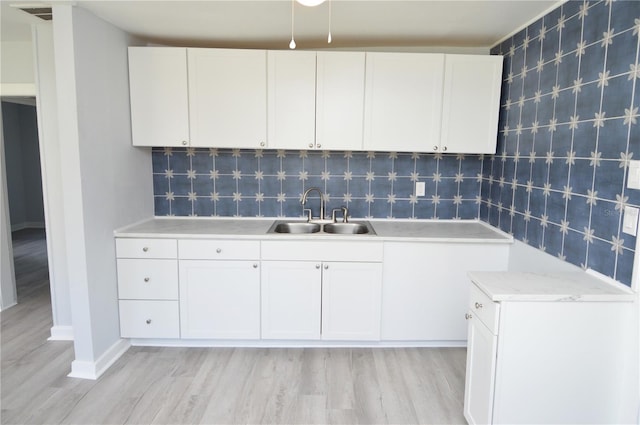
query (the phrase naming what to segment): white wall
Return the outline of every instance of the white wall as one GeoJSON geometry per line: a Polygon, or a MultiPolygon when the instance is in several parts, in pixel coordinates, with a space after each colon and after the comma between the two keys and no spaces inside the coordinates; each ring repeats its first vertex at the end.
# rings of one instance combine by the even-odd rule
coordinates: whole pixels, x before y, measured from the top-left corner
{"type": "Polygon", "coordinates": [[[135,41],[124,32],[99,19],[86,10],[68,5],[53,5],[53,24],[58,103],[59,130],[64,197],[68,268],[74,335],[75,360],[72,365],[72,376],[96,378],[128,347],[119,336],[115,251],[113,230],[124,225],[153,215],[151,159],[150,151],[132,147],[129,105],[127,46],[135,41]]]}
{"type": "Polygon", "coordinates": [[[30,41],[1,41],[0,46],[1,57],[0,60],[0,95],[5,96],[31,96],[35,95],[34,75],[34,66],[32,49],[32,45],[30,41]]]}
{"type": "Polygon", "coordinates": [[[33,26],[33,41],[36,70],[35,74],[38,129],[41,156],[42,183],[46,225],[46,235],[53,324],[50,340],[66,340],[73,339],[73,335],[67,266],[64,193],[63,188],[60,151],[61,149],[58,134],[58,123],[54,53],[53,30],[51,22],[46,22],[33,26]]]}

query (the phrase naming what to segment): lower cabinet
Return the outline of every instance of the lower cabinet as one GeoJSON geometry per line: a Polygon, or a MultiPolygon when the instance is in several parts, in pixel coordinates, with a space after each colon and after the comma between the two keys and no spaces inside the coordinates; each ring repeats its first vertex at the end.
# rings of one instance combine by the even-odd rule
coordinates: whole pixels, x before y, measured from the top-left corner
{"type": "Polygon", "coordinates": [[[290,261],[263,261],[262,266],[262,339],[333,340],[379,340],[380,329],[381,287],[382,283],[381,274],[382,267],[380,263],[290,261]]]}
{"type": "Polygon", "coordinates": [[[179,319],[178,301],[157,300],[119,300],[121,336],[125,338],[180,338],[179,319]]]}
{"type": "Polygon", "coordinates": [[[260,339],[260,279],[259,262],[255,261],[186,260],[180,260],[179,265],[180,295],[180,325],[182,338],[233,339],[260,339]]]}

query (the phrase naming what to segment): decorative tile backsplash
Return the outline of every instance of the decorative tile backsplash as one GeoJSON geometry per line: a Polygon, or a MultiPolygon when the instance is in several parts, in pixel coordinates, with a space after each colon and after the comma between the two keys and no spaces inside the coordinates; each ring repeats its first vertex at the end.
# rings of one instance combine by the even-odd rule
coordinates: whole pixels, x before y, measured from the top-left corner
{"type": "MultiPolygon", "coordinates": [[[[198,216],[301,217],[303,213],[300,201],[305,190],[311,187],[319,187],[326,196],[327,212],[345,205],[353,218],[405,218],[478,219],[483,161],[483,156],[368,152],[247,150],[237,150],[180,148],[154,148],[152,153],[155,208],[155,215],[198,216]],[[415,198],[414,193],[415,181],[426,181],[426,196],[415,198]]],[[[308,204],[313,207],[313,215],[319,215],[317,193],[311,192],[308,204]]]]}
{"type": "Polygon", "coordinates": [[[622,232],[622,212],[625,205],[640,206],[640,191],[625,187],[629,160],[640,159],[640,128],[638,124],[640,97],[640,68],[638,62],[640,47],[640,1],[569,1],[494,48],[491,53],[505,56],[497,155],[485,159],[483,171],[481,218],[531,245],[576,265],[590,268],[630,285],[636,238],[622,232]]]}

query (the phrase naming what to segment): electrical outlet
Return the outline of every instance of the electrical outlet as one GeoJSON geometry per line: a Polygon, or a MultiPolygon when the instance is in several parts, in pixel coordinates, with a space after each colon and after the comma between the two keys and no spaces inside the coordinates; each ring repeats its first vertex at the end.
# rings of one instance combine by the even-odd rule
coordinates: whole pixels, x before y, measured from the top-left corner
{"type": "Polygon", "coordinates": [[[637,232],[637,228],[639,212],[640,210],[634,207],[626,206],[624,209],[624,213],[623,226],[622,228],[623,232],[631,235],[636,237],[637,232]]]}
{"type": "Polygon", "coordinates": [[[415,196],[425,196],[425,182],[416,182],[415,185],[415,196]]]}
{"type": "Polygon", "coordinates": [[[634,189],[640,189],[640,161],[636,160],[629,161],[628,173],[627,184],[627,188],[634,189]]]}

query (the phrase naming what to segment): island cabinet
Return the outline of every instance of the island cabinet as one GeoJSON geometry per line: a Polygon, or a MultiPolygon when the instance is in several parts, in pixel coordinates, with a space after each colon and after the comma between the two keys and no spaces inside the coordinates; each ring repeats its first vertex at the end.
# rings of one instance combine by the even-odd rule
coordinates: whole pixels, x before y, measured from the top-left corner
{"type": "Polygon", "coordinates": [[[260,339],[260,241],[208,240],[179,240],[180,319],[181,335],[182,339],[260,339]]]}
{"type": "Polygon", "coordinates": [[[120,328],[121,336],[127,338],[176,338],[180,337],[178,295],[178,269],[176,241],[167,239],[116,239],[116,247],[120,328]]]}
{"type": "Polygon", "coordinates": [[[468,304],[469,296],[467,270],[507,270],[509,245],[503,244],[471,243],[384,242],[384,253],[381,331],[381,339],[385,341],[425,341],[432,345],[454,346],[466,344],[467,334],[467,326],[464,316],[468,304]]]}
{"type": "Polygon", "coordinates": [[[630,382],[629,371],[623,367],[627,353],[637,352],[632,342],[634,332],[632,326],[635,294],[626,288],[619,287],[581,271],[565,273],[544,274],[505,272],[473,272],[469,274],[472,282],[467,314],[468,326],[468,341],[464,404],[464,414],[469,424],[566,423],[627,423],[636,420],[637,410],[623,407],[626,392],[623,385],[630,382]]]}
{"type": "Polygon", "coordinates": [[[308,242],[262,241],[262,338],[280,340],[327,340],[374,341],[379,340],[380,330],[382,244],[378,242],[308,242]]]}

